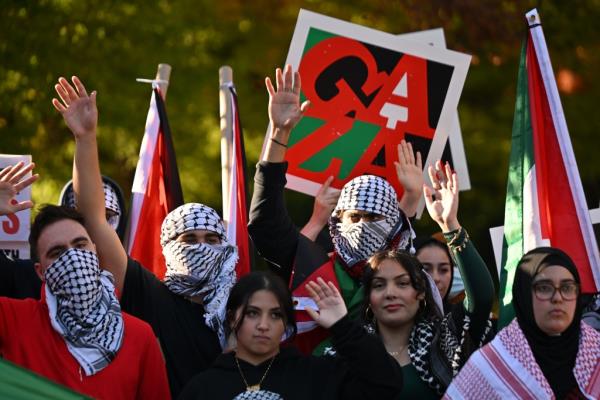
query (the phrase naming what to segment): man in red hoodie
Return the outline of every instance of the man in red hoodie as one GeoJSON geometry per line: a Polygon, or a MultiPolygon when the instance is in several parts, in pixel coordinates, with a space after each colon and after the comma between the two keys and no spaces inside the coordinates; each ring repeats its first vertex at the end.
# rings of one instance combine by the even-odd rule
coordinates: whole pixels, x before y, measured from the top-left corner
{"type": "MultiPolygon", "coordinates": [[[[157,342],[148,324],[121,311],[114,289],[113,276],[108,272],[101,270],[95,248],[84,226],[84,219],[77,211],[61,206],[47,205],[40,210],[31,227],[30,243],[36,271],[43,281],[41,299],[18,300],[0,297],[0,353],[2,357],[79,392],[101,399],[166,399],[170,397],[164,362],[157,342]]],[[[6,215],[32,206],[31,202],[15,203],[14,195],[35,180],[35,176],[21,181],[23,174],[0,173],[0,215],[6,215]]]]}

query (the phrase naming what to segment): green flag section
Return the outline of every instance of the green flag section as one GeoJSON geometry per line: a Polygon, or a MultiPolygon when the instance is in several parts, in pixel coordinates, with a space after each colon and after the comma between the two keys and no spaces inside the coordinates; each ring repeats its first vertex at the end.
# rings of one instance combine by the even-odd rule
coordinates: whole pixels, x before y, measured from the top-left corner
{"type": "Polygon", "coordinates": [[[43,377],[7,361],[0,359],[0,399],[23,400],[46,400],[50,399],[65,400],[72,400],[91,399],[83,394],[77,393],[65,387],[59,385],[43,377]]]}
{"type": "Polygon", "coordinates": [[[516,269],[523,254],[537,247],[550,246],[563,250],[573,259],[581,279],[581,288],[583,293],[595,293],[600,287],[600,258],[577,166],[539,18],[536,9],[527,13],[529,31],[521,53],[512,136],[512,144],[508,175],[501,271],[500,315],[499,326],[504,327],[515,317],[512,305],[512,286],[516,269]]]}

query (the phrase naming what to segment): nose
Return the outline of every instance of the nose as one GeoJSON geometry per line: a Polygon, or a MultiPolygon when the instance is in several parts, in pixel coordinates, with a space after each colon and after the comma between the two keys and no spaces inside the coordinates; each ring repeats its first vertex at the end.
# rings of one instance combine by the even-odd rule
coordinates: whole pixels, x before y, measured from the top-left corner
{"type": "Polygon", "coordinates": [[[395,287],[395,285],[387,285],[385,289],[385,290],[384,294],[387,299],[392,299],[397,297],[397,291],[395,287]]]}
{"type": "Polygon", "coordinates": [[[269,328],[268,319],[268,315],[263,315],[259,318],[258,322],[257,329],[261,331],[267,331],[269,328]]]}
{"type": "Polygon", "coordinates": [[[559,289],[555,288],[552,296],[551,301],[553,303],[558,303],[563,301],[564,300],[561,294],[559,289]]]}

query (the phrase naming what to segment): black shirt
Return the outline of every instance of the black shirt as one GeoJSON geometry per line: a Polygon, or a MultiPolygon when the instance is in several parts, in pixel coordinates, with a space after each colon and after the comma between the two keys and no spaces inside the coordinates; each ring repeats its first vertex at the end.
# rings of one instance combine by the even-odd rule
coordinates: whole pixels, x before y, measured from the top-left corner
{"type": "MultiPolygon", "coordinates": [[[[239,359],[239,365],[249,385],[257,384],[264,377],[261,384],[262,397],[251,398],[295,400],[316,399],[330,400],[339,399],[383,400],[393,398],[402,389],[402,373],[396,361],[388,355],[379,338],[374,335],[370,335],[359,325],[346,316],[331,327],[332,339],[338,355],[318,357],[301,355],[294,347],[282,348],[269,369],[270,359],[256,366],[239,359]]],[[[227,353],[218,357],[212,367],[192,379],[181,394],[179,400],[193,400],[197,399],[226,400],[248,398],[240,394],[245,392],[246,388],[235,359],[235,353],[227,353]]]]}
{"type": "Polygon", "coordinates": [[[192,377],[210,366],[217,356],[222,352],[217,334],[205,324],[203,306],[173,293],[153,274],[133,259],[129,259],[121,299],[122,310],[149,323],[158,339],[165,358],[168,377],[172,396],[176,398],[181,390],[192,377]]]}
{"type": "Polygon", "coordinates": [[[32,298],[39,299],[41,294],[41,285],[42,283],[37,274],[34,267],[34,262],[31,260],[14,260],[10,259],[5,255],[4,251],[0,250],[0,296],[8,297],[16,299],[21,299],[32,298]]]}

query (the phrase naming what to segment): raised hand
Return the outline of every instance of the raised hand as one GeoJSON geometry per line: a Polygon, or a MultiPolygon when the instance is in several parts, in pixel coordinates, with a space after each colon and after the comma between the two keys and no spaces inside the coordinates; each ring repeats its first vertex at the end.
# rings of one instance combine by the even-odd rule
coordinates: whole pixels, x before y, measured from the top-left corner
{"type": "Polygon", "coordinates": [[[455,230],[460,227],[457,217],[459,198],[459,190],[458,181],[456,173],[451,171],[450,165],[447,162],[444,167],[439,159],[434,167],[428,166],[428,172],[432,183],[432,187],[423,184],[423,191],[428,212],[433,220],[438,223],[443,232],[447,232],[455,230]]]}
{"type": "Polygon", "coordinates": [[[30,200],[19,202],[14,198],[19,192],[30,185],[38,179],[39,175],[35,174],[30,177],[20,180],[26,175],[36,166],[32,163],[25,165],[22,161],[12,166],[9,166],[0,171],[0,215],[5,215],[10,214],[33,207],[33,203],[30,200]]]}
{"type": "Polygon", "coordinates": [[[321,326],[328,329],[347,314],[347,309],[343,299],[338,290],[332,282],[326,283],[323,279],[319,277],[316,282],[310,281],[306,286],[307,291],[319,308],[319,312],[308,307],[305,309],[311,318],[321,326]]]}
{"type": "Polygon", "coordinates": [[[319,233],[327,223],[331,214],[337,203],[340,194],[340,190],[329,187],[334,179],[331,175],[322,185],[316,195],[313,208],[313,212],[308,223],[302,228],[301,233],[305,236],[314,241],[315,241],[319,233]]]}
{"type": "MultiPolygon", "coordinates": [[[[269,102],[268,111],[271,124],[273,130],[284,130],[288,135],[291,130],[298,122],[309,105],[309,101],[306,101],[301,104],[299,102],[300,97],[301,81],[299,71],[293,72],[291,65],[286,65],[284,72],[279,68],[276,69],[276,91],[269,77],[265,79],[266,88],[269,94],[269,102]]],[[[287,144],[287,137],[279,139],[285,139],[285,144],[287,144]]]]}
{"type": "Polygon", "coordinates": [[[86,89],[77,76],[73,76],[72,80],[74,87],[63,77],[59,78],[58,82],[55,86],[56,91],[61,100],[53,98],[52,103],[55,108],[61,113],[67,125],[74,135],[76,139],[79,139],[91,136],[95,137],[98,117],[96,102],[96,91],[94,91],[88,96],[86,89]]]}
{"type": "Polygon", "coordinates": [[[419,197],[424,182],[421,156],[420,152],[414,153],[412,146],[409,142],[402,140],[398,147],[398,155],[399,161],[395,162],[395,165],[398,179],[402,185],[406,193],[418,193],[419,197]]]}

